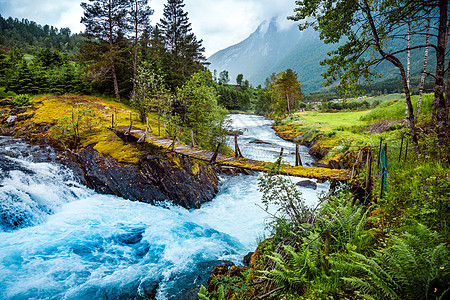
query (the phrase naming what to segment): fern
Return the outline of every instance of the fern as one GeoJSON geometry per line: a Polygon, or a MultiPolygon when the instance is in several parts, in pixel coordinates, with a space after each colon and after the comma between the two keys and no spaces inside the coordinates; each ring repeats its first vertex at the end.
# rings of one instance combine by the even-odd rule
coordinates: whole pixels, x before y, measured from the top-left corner
{"type": "Polygon", "coordinates": [[[386,297],[393,299],[419,299],[442,298],[448,296],[449,291],[448,284],[450,280],[450,253],[441,236],[422,225],[417,225],[414,234],[404,233],[403,238],[393,237],[391,247],[376,251],[373,257],[368,258],[361,254],[352,252],[354,262],[348,263],[354,270],[357,277],[343,279],[352,284],[367,297],[381,298],[386,297]]]}

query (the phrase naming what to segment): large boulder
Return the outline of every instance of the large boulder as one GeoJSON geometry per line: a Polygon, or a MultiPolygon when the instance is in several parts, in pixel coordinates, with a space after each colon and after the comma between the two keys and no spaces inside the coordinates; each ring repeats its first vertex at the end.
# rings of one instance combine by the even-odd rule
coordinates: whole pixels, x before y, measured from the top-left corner
{"type": "Polygon", "coordinates": [[[92,145],[76,153],[69,153],[67,163],[82,180],[84,184],[100,193],[117,195],[126,199],[150,203],[168,201],[186,208],[199,208],[202,203],[212,200],[218,191],[218,178],[214,169],[206,163],[194,160],[185,155],[172,153],[168,155],[162,153],[150,154],[139,158],[139,164],[120,163],[112,157],[102,155],[94,149],[92,145]]]}

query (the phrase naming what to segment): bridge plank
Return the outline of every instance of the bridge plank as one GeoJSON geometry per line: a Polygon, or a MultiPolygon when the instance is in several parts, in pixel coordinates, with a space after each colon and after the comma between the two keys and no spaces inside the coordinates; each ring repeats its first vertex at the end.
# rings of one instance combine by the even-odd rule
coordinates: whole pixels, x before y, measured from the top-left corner
{"type": "MultiPolygon", "coordinates": [[[[334,169],[315,167],[293,166],[282,164],[279,170],[280,174],[291,176],[310,178],[315,178],[325,180],[335,180],[344,181],[350,179],[351,171],[346,169],[334,169]]],[[[216,163],[224,166],[237,167],[260,172],[269,172],[274,169],[275,163],[261,161],[244,158],[238,158],[229,155],[219,154],[216,159],[216,163]]],[[[209,161],[215,152],[196,148],[176,142],[174,147],[174,151],[181,154],[187,155],[198,160],[209,161]]],[[[144,141],[158,147],[166,149],[172,145],[172,140],[161,138],[152,134],[148,133],[144,141]]],[[[139,138],[144,132],[144,130],[133,130],[129,133],[139,138]]]]}

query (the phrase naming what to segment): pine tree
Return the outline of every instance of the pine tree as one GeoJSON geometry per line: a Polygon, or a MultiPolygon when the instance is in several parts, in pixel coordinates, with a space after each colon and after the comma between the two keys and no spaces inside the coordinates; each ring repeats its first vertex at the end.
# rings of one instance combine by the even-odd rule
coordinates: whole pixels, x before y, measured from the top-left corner
{"type": "MultiPolygon", "coordinates": [[[[136,83],[137,72],[138,56],[138,51],[139,41],[144,33],[151,27],[150,22],[150,17],[154,12],[148,5],[148,0],[131,0],[131,8],[129,14],[128,20],[130,28],[132,32],[134,41],[133,64],[133,78],[136,83]]],[[[133,95],[135,92],[135,83],[133,89],[133,95]]]]}
{"type": "Polygon", "coordinates": [[[80,21],[86,26],[85,35],[89,37],[98,39],[102,43],[108,43],[109,47],[107,55],[104,56],[105,61],[102,65],[103,69],[106,67],[111,75],[113,83],[115,98],[120,99],[119,89],[116,68],[116,63],[119,58],[119,53],[120,49],[117,40],[120,40],[120,35],[127,31],[127,26],[126,19],[128,0],[89,0],[90,4],[82,2],[81,5],[84,10],[84,15],[80,21]]]}
{"type": "Polygon", "coordinates": [[[206,59],[203,54],[204,50],[202,46],[202,40],[197,40],[196,36],[192,33],[192,29],[187,14],[183,9],[185,5],[182,0],[168,0],[167,4],[165,4],[163,17],[160,21],[159,27],[164,38],[165,42],[165,46],[170,56],[170,63],[168,75],[168,80],[173,90],[177,86],[181,86],[187,79],[190,75],[201,69],[206,59]]]}

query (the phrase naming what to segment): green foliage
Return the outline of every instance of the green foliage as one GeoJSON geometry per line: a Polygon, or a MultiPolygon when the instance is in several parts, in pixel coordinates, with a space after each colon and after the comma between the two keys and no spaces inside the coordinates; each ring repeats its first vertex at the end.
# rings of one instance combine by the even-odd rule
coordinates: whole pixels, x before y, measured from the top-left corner
{"type": "Polygon", "coordinates": [[[392,236],[392,246],[375,251],[373,258],[356,253],[352,253],[354,262],[348,262],[356,273],[354,277],[346,277],[346,281],[351,283],[361,292],[361,296],[372,299],[378,299],[386,297],[393,299],[443,299],[449,296],[450,289],[448,285],[450,281],[450,252],[443,239],[439,234],[430,230],[425,226],[418,224],[411,233],[405,233],[400,237],[392,236]]]}
{"type": "Polygon", "coordinates": [[[164,7],[163,17],[157,25],[164,40],[167,53],[164,58],[164,65],[166,76],[166,83],[173,92],[178,87],[180,87],[188,80],[191,75],[204,69],[204,63],[207,61],[203,54],[205,50],[202,44],[202,40],[198,40],[193,32],[189,21],[188,14],[184,9],[185,5],[182,0],[168,0],[164,7]]]}
{"type": "MultiPolygon", "coordinates": [[[[394,99],[396,100],[388,101],[384,102],[379,105],[369,113],[361,117],[360,120],[364,121],[385,120],[401,120],[404,118],[405,110],[405,99],[394,99]]],[[[433,94],[424,94],[422,98],[421,107],[421,115],[430,113],[433,105],[434,98],[433,94]]],[[[411,99],[414,108],[417,106],[418,96],[413,96],[411,99]]]]}
{"type": "Polygon", "coordinates": [[[202,71],[192,75],[188,82],[178,89],[175,101],[173,105],[173,114],[178,115],[179,125],[192,129],[200,145],[212,148],[211,145],[214,141],[218,142],[222,142],[225,134],[224,127],[225,127],[226,111],[218,105],[216,91],[210,73],[206,71],[202,71]]]}
{"type": "Polygon", "coordinates": [[[35,52],[45,48],[51,48],[68,53],[70,57],[73,57],[78,51],[85,38],[80,35],[72,34],[69,28],[63,28],[59,29],[48,25],[43,26],[27,19],[14,19],[10,17],[6,19],[0,15],[0,45],[3,45],[11,49],[15,48],[19,48],[23,49],[25,53],[32,54],[35,52]]]}
{"type": "Polygon", "coordinates": [[[278,215],[276,215],[276,219],[283,219],[295,226],[300,228],[303,223],[308,221],[312,217],[311,209],[306,206],[299,189],[288,179],[283,176],[276,175],[277,170],[274,170],[275,174],[266,173],[258,179],[258,190],[263,193],[262,200],[261,200],[265,207],[266,211],[268,211],[270,206],[274,206],[277,207],[278,215]]]}
{"type": "Polygon", "coordinates": [[[71,116],[65,116],[56,120],[56,124],[52,128],[55,133],[55,139],[61,143],[63,147],[68,147],[72,149],[77,149],[79,145],[80,139],[80,135],[84,132],[91,132],[97,125],[95,121],[95,115],[92,109],[85,105],[75,108],[73,108],[71,116]]]}
{"type": "Polygon", "coordinates": [[[273,109],[276,116],[280,117],[286,114],[290,114],[298,109],[298,102],[303,99],[303,95],[301,91],[301,84],[297,78],[297,74],[290,69],[286,70],[276,75],[275,79],[270,84],[270,88],[269,90],[274,100],[273,105],[273,109]]]}
{"type": "Polygon", "coordinates": [[[16,96],[10,98],[9,103],[13,106],[19,107],[22,106],[27,106],[32,104],[32,100],[30,96],[27,94],[20,94],[16,96]]]}
{"type": "Polygon", "coordinates": [[[11,91],[6,91],[5,88],[0,87],[0,99],[4,99],[4,98],[16,96],[16,93],[15,93],[11,91]]]}
{"type": "Polygon", "coordinates": [[[208,294],[206,288],[202,285],[198,294],[199,299],[202,300],[223,300],[227,299],[225,297],[224,287],[223,286],[219,286],[218,290],[211,295],[208,296],[208,294]]]}
{"type": "Polygon", "coordinates": [[[253,93],[251,89],[238,86],[228,85],[217,85],[218,103],[222,106],[228,109],[233,110],[248,110],[250,107],[250,102],[253,97],[253,93]]]}
{"type": "Polygon", "coordinates": [[[155,107],[159,114],[163,111],[165,106],[164,96],[168,93],[165,89],[163,78],[154,70],[153,66],[144,63],[143,65],[138,67],[138,71],[135,84],[135,92],[132,96],[131,100],[131,104],[136,108],[139,113],[141,121],[145,121],[146,115],[152,110],[152,106],[155,107]]]}

